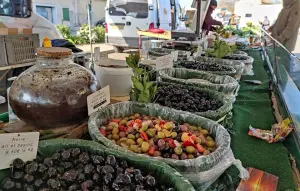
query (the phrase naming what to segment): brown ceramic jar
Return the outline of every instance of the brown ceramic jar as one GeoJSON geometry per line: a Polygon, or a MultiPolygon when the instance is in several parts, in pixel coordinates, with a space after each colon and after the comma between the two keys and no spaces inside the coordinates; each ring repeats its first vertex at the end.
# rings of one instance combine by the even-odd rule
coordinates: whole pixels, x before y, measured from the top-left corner
{"type": "Polygon", "coordinates": [[[12,84],[9,94],[9,99],[11,107],[14,112],[20,119],[29,124],[39,128],[46,129],[54,127],[62,127],[79,123],[88,117],[87,104],[87,96],[100,89],[99,84],[95,76],[85,68],[74,63],[70,60],[71,53],[71,49],[61,48],[40,48],[37,50],[38,58],[38,63],[21,74],[12,84]]]}

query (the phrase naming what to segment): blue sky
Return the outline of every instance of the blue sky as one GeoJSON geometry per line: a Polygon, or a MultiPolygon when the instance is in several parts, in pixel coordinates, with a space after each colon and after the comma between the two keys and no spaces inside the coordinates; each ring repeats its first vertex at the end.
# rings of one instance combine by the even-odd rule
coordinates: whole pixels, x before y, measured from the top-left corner
{"type": "Polygon", "coordinates": [[[191,7],[191,5],[193,1],[194,0],[180,0],[180,3],[182,7],[186,7],[187,8],[191,7]]]}

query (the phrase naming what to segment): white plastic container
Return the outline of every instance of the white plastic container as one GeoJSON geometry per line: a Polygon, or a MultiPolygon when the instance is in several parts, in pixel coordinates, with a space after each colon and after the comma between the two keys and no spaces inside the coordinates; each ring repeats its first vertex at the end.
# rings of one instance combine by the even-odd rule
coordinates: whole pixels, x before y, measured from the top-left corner
{"type": "Polygon", "coordinates": [[[95,63],[94,68],[96,75],[96,76],[102,88],[108,85],[110,86],[110,93],[112,97],[115,97],[128,96],[130,93],[132,86],[131,76],[133,75],[132,69],[126,67],[126,63],[114,63],[114,65],[110,64],[115,60],[100,60],[101,66],[100,66],[96,64],[95,63]]]}

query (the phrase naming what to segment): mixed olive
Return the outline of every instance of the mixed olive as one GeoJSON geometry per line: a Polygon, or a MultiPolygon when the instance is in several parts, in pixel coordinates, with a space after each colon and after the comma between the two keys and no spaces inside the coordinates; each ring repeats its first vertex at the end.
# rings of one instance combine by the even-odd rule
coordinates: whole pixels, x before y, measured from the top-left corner
{"type": "Polygon", "coordinates": [[[207,155],[216,150],[217,146],[213,138],[209,135],[209,131],[200,127],[190,125],[186,123],[180,125],[172,121],[162,119],[158,117],[153,117],[139,114],[135,114],[124,118],[111,119],[105,125],[100,127],[99,130],[101,134],[111,140],[113,143],[118,145],[135,153],[144,154],[154,157],[172,158],[178,160],[192,159],[203,155],[207,155]]]}
{"type": "Polygon", "coordinates": [[[77,148],[76,148],[58,150],[53,156],[45,158],[39,157],[34,161],[26,163],[20,159],[14,159],[12,166],[10,176],[5,178],[2,182],[1,186],[3,190],[16,191],[60,191],[64,190],[69,191],[76,191],[80,190],[87,191],[150,191],[174,191],[174,188],[169,188],[164,185],[159,184],[155,178],[151,174],[146,174],[139,169],[137,169],[130,167],[126,160],[120,160],[111,155],[110,155],[105,158],[101,156],[88,153],[77,148]]]}

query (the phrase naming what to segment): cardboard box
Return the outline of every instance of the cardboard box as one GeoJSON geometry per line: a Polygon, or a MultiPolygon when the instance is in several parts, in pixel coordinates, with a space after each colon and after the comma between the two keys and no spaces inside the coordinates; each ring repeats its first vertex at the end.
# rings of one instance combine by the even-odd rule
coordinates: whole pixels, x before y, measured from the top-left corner
{"type": "Polygon", "coordinates": [[[22,34],[33,34],[33,32],[32,28],[23,28],[22,30],[22,34]]]}
{"type": "Polygon", "coordinates": [[[32,34],[32,28],[25,28],[24,26],[16,25],[18,24],[7,23],[3,24],[5,23],[0,23],[0,35],[9,35],[26,34],[32,34]]]}
{"type": "Polygon", "coordinates": [[[18,34],[18,28],[8,28],[7,26],[2,23],[0,23],[0,35],[13,35],[18,34]]]}

